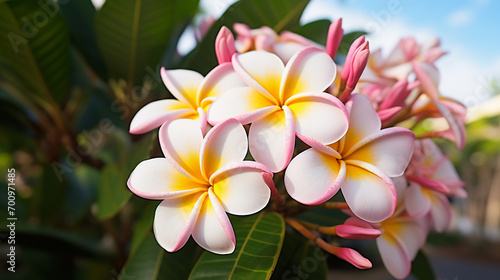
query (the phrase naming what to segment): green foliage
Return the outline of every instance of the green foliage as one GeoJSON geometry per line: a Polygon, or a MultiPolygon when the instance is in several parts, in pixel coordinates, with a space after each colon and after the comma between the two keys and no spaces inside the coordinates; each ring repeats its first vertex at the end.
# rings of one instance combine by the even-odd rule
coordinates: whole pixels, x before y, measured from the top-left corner
{"type": "Polygon", "coordinates": [[[152,141],[152,137],[146,137],[133,147],[131,151],[125,152],[117,163],[109,164],[103,169],[98,195],[98,219],[106,219],[115,215],[125,204],[132,195],[132,194],[127,187],[127,179],[135,166],[141,161],[147,158],[152,141]]]}
{"type": "Polygon", "coordinates": [[[70,85],[70,73],[69,36],[68,30],[63,19],[53,6],[44,6],[37,4],[37,1],[28,1],[24,0],[0,3],[0,43],[0,60],[1,84],[7,84],[10,94],[16,98],[26,103],[37,102],[41,107],[46,107],[53,103],[65,101],[70,85]]]}
{"type": "Polygon", "coordinates": [[[207,251],[204,252],[196,264],[189,278],[190,280],[201,279],[270,279],[271,275],[278,260],[284,238],[285,228],[283,217],[276,213],[268,213],[262,212],[248,217],[232,217],[231,221],[233,225],[236,237],[236,249],[231,255],[216,255],[207,251]]]}
{"type": "Polygon", "coordinates": [[[412,264],[411,274],[420,280],[431,280],[436,279],[432,268],[425,254],[420,250],[417,254],[417,255],[413,261],[412,264]]]}
{"type": "Polygon", "coordinates": [[[182,280],[187,279],[191,268],[198,257],[201,251],[194,242],[190,241],[180,250],[174,253],[168,253],[158,245],[153,235],[145,237],[135,252],[130,258],[121,273],[119,279],[133,279],[156,280],[164,279],[167,280],[182,280]]]}
{"type": "Polygon", "coordinates": [[[130,87],[136,85],[141,85],[145,76],[148,74],[148,70],[155,69],[167,48],[168,44],[176,45],[178,39],[174,35],[178,34],[177,29],[183,29],[197,10],[198,0],[174,0],[170,1],[150,0],[108,0],[96,15],[95,23],[97,42],[105,62],[110,78],[123,78],[128,82],[130,87]]]}

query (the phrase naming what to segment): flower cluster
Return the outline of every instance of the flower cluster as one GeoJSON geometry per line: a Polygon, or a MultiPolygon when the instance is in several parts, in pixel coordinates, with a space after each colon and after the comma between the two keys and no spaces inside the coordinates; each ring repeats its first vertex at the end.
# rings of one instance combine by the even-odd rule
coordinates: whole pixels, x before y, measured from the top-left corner
{"type": "Polygon", "coordinates": [[[130,133],[144,133],[160,127],[158,136],[164,157],[142,161],[130,175],[128,185],[131,191],[144,198],[163,200],[157,208],[154,221],[154,232],[159,244],[170,252],[176,251],[186,243],[190,236],[202,247],[214,253],[229,254],[235,249],[235,235],[227,214],[248,215],[263,210],[272,198],[272,206],[267,208],[282,214],[288,224],[321,247],[360,268],[369,268],[372,264],[353,249],[336,247],[324,241],[318,234],[326,234],[353,239],[376,239],[384,263],[394,277],[403,278],[408,275],[411,263],[431,228],[442,231],[450,224],[450,207],[447,196],[466,196],[463,185],[449,161],[429,137],[440,137],[453,140],[460,149],[465,143],[463,126],[465,109],[461,104],[438,94],[438,71],[433,62],[444,54],[437,42],[422,47],[412,38],[403,39],[386,59],[382,58],[380,50],[370,54],[369,45],[363,36],[353,42],[341,66],[334,59],[343,36],[340,19],[330,25],[326,47],[319,45],[299,35],[286,31],[278,34],[267,26],[254,30],[243,24],[235,24],[236,40],[228,28],[223,27],[215,41],[216,54],[219,64],[205,76],[190,70],[160,70],[166,87],[177,100],[168,99],[151,102],[138,111],[130,125],[130,133]],[[295,218],[287,208],[294,199],[301,208],[311,205],[340,209],[352,216],[341,225],[318,226],[295,218]],[[444,131],[432,131],[417,136],[407,128],[429,118],[444,117],[451,127],[444,131]],[[346,202],[329,202],[340,190],[346,202]]]}

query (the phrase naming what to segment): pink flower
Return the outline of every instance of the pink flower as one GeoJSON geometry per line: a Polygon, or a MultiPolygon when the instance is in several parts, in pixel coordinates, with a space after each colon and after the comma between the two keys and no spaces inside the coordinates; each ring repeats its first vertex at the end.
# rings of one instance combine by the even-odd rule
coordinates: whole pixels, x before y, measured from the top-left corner
{"type": "Polygon", "coordinates": [[[389,128],[381,130],[380,120],[367,98],[361,95],[353,95],[347,105],[350,116],[350,124],[349,129],[344,137],[335,143],[326,146],[316,141],[304,141],[313,147],[297,155],[290,163],[285,174],[285,187],[292,198],[304,204],[318,204],[326,201],[332,197],[341,189],[344,197],[352,212],[360,218],[369,222],[379,222],[391,216],[396,206],[396,191],[391,177],[402,175],[411,157],[415,135],[407,129],[398,127],[389,128]]]}
{"type": "Polygon", "coordinates": [[[349,49],[341,76],[342,83],[341,86],[345,84],[345,88],[341,94],[340,99],[344,101],[348,99],[349,96],[356,86],[367,64],[370,55],[369,46],[368,42],[365,39],[363,35],[353,42],[349,49]]]}
{"type": "Polygon", "coordinates": [[[175,70],[169,70],[161,69],[161,74],[163,81],[167,88],[177,100],[171,99],[165,99],[152,102],[146,105],[137,112],[130,124],[130,133],[135,134],[145,133],[153,129],[158,127],[167,121],[182,118],[197,120],[203,132],[207,126],[206,115],[208,108],[215,99],[229,89],[235,87],[244,86],[243,82],[234,71],[231,64],[221,64],[208,73],[205,78],[200,74],[194,71],[181,69],[175,70]]]}
{"type": "Polygon", "coordinates": [[[334,63],[326,53],[312,47],[308,47],[295,54],[286,65],[274,54],[262,51],[255,51],[233,56],[233,67],[248,86],[233,89],[220,97],[213,103],[208,113],[208,120],[212,125],[229,118],[236,118],[243,124],[252,123],[249,133],[250,151],[256,161],[263,163],[274,172],[282,171],[287,165],[292,157],[296,134],[301,140],[313,139],[325,144],[330,144],[340,139],[347,132],[348,122],[348,114],[343,104],[336,98],[329,94],[322,92],[333,82],[336,72],[334,63]]]}
{"type": "Polygon", "coordinates": [[[327,36],[326,48],[326,52],[331,56],[329,57],[335,58],[338,48],[339,47],[343,37],[344,31],[342,28],[342,18],[339,18],[332,23],[330,24],[327,36]]]}
{"type": "Polygon", "coordinates": [[[248,147],[245,130],[239,122],[233,119],[226,120],[216,126],[203,138],[199,125],[193,120],[182,119],[169,122],[162,126],[159,133],[160,144],[166,158],[155,158],[143,161],[132,172],[128,181],[128,188],[137,195],[144,198],[162,200],[156,211],[154,221],[154,233],[159,244],[169,252],[177,251],[186,243],[190,236],[204,249],[219,254],[228,254],[234,251],[236,241],[233,229],[226,213],[237,215],[247,215],[255,213],[265,207],[270,197],[270,188],[274,188],[272,180],[268,180],[272,173],[263,165],[255,162],[243,161],[248,147]]]}
{"type": "Polygon", "coordinates": [[[237,34],[236,45],[236,49],[240,54],[254,50],[260,50],[270,52],[276,54],[286,64],[294,54],[306,47],[313,46],[319,49],[324,49],[324,47],[297,34],[288,31],[284,31],[279,35],[272,29],[266,26],[253,30],[244,24],[238,23],[234,23],[234,29],[237,34]]]}
{"type": "Polygon", "coordinates": [[[463,188],[464,184],[460,179],[453,166],[447,157],[443,155],[438,146],[431,139],[424,139],[416,142],[414,154],[405,175],[410,184],[405,193],[405,206],[409,215],[415,217],[421,217],[429,214],[435,229],[440,232],[444,230],[449,226],[451,219],[451,211],[449,202],[447,196],[451,196],[466,197],[467,194],[463,188]]]}

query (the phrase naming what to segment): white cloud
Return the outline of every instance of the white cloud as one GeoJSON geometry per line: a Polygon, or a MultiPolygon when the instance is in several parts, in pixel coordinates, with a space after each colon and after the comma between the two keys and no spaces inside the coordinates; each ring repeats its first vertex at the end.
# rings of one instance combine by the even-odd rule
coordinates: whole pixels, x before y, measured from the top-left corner
{"type": "Polygon", "coordinates": [[[447,16],[446,20],[447,24],[453,27],[457,27],[466,25],[470,23],[474,20],[476,14],[473,10],[469,9],[460,9],[454,11],[447,16]]]}

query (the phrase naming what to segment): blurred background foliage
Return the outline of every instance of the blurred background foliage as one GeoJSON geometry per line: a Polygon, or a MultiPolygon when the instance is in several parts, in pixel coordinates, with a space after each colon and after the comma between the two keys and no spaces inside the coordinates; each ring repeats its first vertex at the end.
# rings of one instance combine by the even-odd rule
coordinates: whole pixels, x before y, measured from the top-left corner
{"type": "MultiPolygon", "coordinates": [[[[197,0],[108,0],[97,12],[90,0],[31,1],[27,0],[0,0],[0,157],[0,170],[16,168],[16,274],[6,273],[7,231],[3,226],[0,233],[0,276],[5,279],[185,279],[202,252],[192,241],[176,254],[169,254],[156,244],[151,232],[154,211],[158,202],[144,200],[133,195],[126,187],[126,181],[132,169],[143,159],[159,155],[155,132],[134,137],[128,133],[128,125],[137,110],[152,100],[171,97],[161,82],[159,71],[160,67],[192,69],[204,74],[217,65],[214,48],[215,37],[221,26],[232,27],[233,23],[240,22],[256,28],[266,25],[277,31],[290,30],[324,45],[329,23],[326,19],[300,26],[299,19],[309,0],[243,0],[234,4],[215,22],[193,50],[183,56],[177,50],[179,39],[187,28],[196,28],[204,14],[197,0]]],[[[458,212],[464,228],[479,237],[498,237],[500,198],[500,118],[498,109],[496,114],[480,117],[468,124],[468,146],[461,152],[448,151],[467,184],[470,197],[459,204],[458,212]]],[[[286,229],[284,247],[292,253],[279,259],[276,275],[286,272],[289,267],[317,254],[305,239],[286,229]]],[[[345,34],[339,53],[345,55],[350,45],[362,32],[345,34]]],[[[0,222],[7,219],[7,192],[3,190],[0,194],[0,222]]],[[[325,278],[327,263],[333,263],[332,258],[320,262],[314,277],[325,278]]],[[[311,212],[307,218],[316,221],[325,219],[324,214],[311,212]]],[[[498,83],[491,83],[493,95],[499,95],[498,83]]],[[[499,109],[500,99],[494,99],[499,109]]],[[[8,182],[2,178],[2,186],[8,182]]],[[[354,246],[373,246],[364,244],[354,246]]]]}

